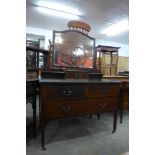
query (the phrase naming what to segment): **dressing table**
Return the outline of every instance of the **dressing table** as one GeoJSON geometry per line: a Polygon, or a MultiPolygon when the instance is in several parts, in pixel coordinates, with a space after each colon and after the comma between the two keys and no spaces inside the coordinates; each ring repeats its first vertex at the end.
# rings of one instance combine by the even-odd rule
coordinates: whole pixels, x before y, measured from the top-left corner
{"type": "MultiPolygon", "coordinates": [[[[53,31],[53,49],[52,58],[50,68],[43,69],[41,72],[41,78],[39,79],[40,87],[40,94],[41,104],[40,108],[41,134],[41,138],[42,148],[45,149],[45,127],[48,121],[55,119],[61,119],[59,118],[78,116],[88,114],[95,114],[105,112],[113,112],[113,134],[116,130],[117,122],[117,114],[120,101],[120,93],[121,83],[120,81],[103,79],[102,78],[103,75],[96,68],[96,60],[95,43],[95,39],[91,37],[87,34],[82,31],[78,31],[74,29],[70,29],[65,31],[53,31]]],[[[73,22],[68,25],[73,26],[73,22]]]]}

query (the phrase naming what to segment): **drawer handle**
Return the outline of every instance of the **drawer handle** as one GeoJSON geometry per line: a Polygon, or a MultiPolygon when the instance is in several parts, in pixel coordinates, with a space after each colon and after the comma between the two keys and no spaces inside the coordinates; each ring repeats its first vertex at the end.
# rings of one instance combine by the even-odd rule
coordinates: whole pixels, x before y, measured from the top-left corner
{"type": "Polygon", "coordinates": [[[100,92],[103,94],[107,94],[108,90],[107,88],[103,88],[99,90],[101,91],[100,92]]]}
{"type": "Polygon", "coordinates": [[[67,113],[71,110],[71,107],[69,106],[67,107],[62,107],[62,110],[67,113]]]}
{"type": "Polygon", "coordinates": [[[104,104],[100,103],[99,105],[101,108],[105,108],[106,104],[107,103],[102,103],[104,104]]]}
{"type": "Polygon", "coordinates": [[[64,95],[68,96],[72,94],[72,91],[70,90],[64,90],[63,93],[64,95]]]}

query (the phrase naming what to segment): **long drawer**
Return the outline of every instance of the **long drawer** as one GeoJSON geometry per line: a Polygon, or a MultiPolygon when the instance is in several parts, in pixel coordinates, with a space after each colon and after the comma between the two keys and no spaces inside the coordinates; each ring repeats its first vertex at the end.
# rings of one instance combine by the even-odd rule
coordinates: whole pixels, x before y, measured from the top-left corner
{"type": "Polygon", "coordinates": [[[84,100],[86,99],[70,100],[64,100],[64,101],[57,99],[48,99],[44,105],[44,117],[49,118],[55,118],[68,116],[84,114],[90,113],[94,113],[108,111],[112,111],[116,110],[117,106],[117,99],[116,97],[112,97],[108,98],[109,97],[105,98],[90,99],[84,100]]]}

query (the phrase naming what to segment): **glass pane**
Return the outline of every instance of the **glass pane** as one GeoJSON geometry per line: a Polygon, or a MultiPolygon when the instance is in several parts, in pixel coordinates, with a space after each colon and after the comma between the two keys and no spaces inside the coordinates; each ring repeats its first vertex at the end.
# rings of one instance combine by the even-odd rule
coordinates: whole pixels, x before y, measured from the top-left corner
{"type": "Polygon", "coordinates": [[[94,39],[83,34],[78,32],[72,31],[54,31],[54,41],[53,39],[54,46],[54,50],[53,65],[56,66],[72,67],[89,68],[93,68],[94,47],[95,41],[94,39]]]}

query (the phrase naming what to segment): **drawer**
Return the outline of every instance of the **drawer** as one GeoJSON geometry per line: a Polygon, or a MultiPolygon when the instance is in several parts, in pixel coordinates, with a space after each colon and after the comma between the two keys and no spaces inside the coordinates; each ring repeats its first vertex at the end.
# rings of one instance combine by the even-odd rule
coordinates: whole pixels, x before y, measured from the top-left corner
{"type": "Polygon", "coordinates": [[[74,86],[50,86],[52,87],[47,87],[47,97],[77,97],[84,96],[84,87],[80,86],[72,87],[74,86]]]}
{"type": "Polygon", "coordinates": [[[97,112],[111,111],[115,111],[116,110],[118,106],[118,102],[117,98],[113,97],[112,98],[98,99],[95,103],[95,107],[96,105],[97,112]]]}
{"type": "Polygon", "coordinates": [[[114,111],[117,107],[117,99],[113,97],[114,98],[110,98],[90,99],[84,100],[86,99],[80,100],[70,100],[62,102],[59,100],[52,100],[52,99],[47,101],[44,105],[44,113],[46,118],[56,118],[60,117],[76,115],[80,115],[92,113],[95,113],[107,111],[114,111]]]}
{"type": "Polygon", "coordinates": [[[101,85],[97,86],[88,86],[86,89],[86,96],[91,97],[97,97],[112,96],[117,96],[119,92],[120,88],[120,86],[116,85],[101,85]]]}

